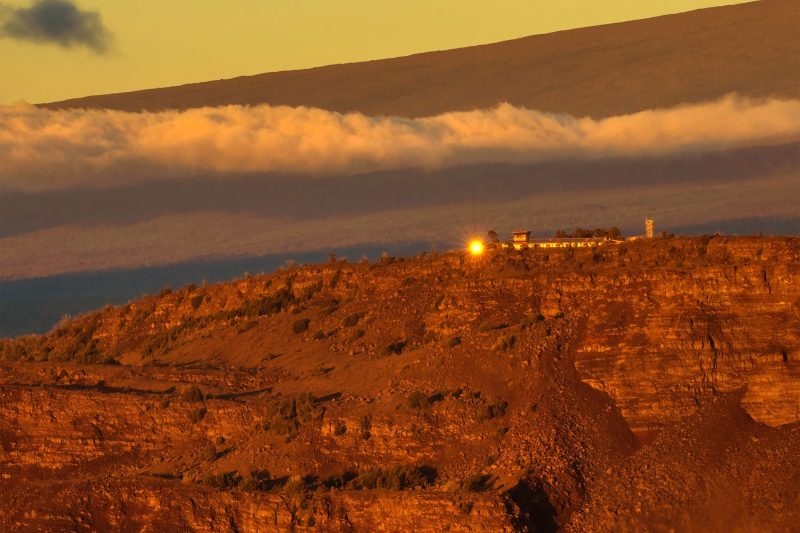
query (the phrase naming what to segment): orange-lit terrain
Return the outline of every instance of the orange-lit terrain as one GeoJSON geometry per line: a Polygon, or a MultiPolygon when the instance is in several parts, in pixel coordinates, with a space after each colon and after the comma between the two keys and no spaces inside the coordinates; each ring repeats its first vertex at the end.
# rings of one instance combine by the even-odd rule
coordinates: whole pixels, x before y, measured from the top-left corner
{"type": "Polygon", "coordinates": [[[800,522],[800,240],[796,238],[718,237],[660,238],[582,250],[456,252],[367,263],[334,262],[291,268],[218,285],[180,287],[63,322],[46,335],[3,340],[0,390],[0,531],[273,531],[548,531],[693,530],[790,531],[800,522]]]}

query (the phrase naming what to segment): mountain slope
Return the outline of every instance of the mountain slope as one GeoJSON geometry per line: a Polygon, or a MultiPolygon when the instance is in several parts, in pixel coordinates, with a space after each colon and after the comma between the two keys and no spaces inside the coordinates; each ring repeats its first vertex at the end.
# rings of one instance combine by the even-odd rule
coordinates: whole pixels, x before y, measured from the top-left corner
{"type": "Polygon", "coordinates": [[[133,111],[241,104],[305,105],[343,112],[358,111],[371,115],[425,116],[449,111],[491,107],[502,101],[534,109],[600,117],[713,99],[730,92],[759,97],[800,97],[800,39],[796,38],[800,16],[800,3],[796,0],[769,0],[760,2],[700,10],[654,18],[534,36],[498,43],[398,58],[257,75],[180,86],[74,99],[48,104],[52,108],[98,107],[133,111]]]}
{"type": "Polygon", "coordinates": [[[187,286],[65,321],[47,335],[0,340],[0,530],[73,530],[76,522],[87,530],[244,531],[373,531],[381,523],[384,531],[666,531],[671,526],[682,531],[789,531],[797,524],[800,473],[798,407],[800,399],[800,239],[707,237],[646,239],[592,249],[490,252],[479,258],[453,253],[353,264],[342,261],[292,268],[212,286],[187,286]]]}

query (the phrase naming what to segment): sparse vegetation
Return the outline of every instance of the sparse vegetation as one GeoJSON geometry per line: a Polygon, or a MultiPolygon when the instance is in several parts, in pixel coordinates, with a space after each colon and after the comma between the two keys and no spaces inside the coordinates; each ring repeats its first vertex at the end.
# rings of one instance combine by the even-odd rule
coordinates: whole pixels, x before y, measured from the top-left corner
{"type": "Polygon", "coordinates": [[[200,388],[195,385],[189,385],[182,388],[179,397],[181,401],[188,402],[201,402],[204,400],[204,396],[200,388]]]}
{"type": "Polygon", "coordinates": [[[329,281],[329,288],[334,289],[337,287],[341,276],[341,271],[339,268],[333,275],[329,281]]]}
{"type": "Polygon", "coordinates": [[[187,415],[191,423],[197,423],[203,419],[207,413],[207,409],[204,407],[200,407],[190,411],[187,415]]]}
{"type": "Polygon", "coordinates": [[[437,475],[436,470],[430,467],[404,466],[397,466],[385,468],[376,466],[359,472],[357,476],[349,482],[348,487],[356,489],[378,489],[401,490],[413,489],[417,487],[428,487],[436,481],[437,475]]]}
{"type": "Polygon", "coordinates": [[[481,407],[479,413],[479,420],[489,420],[497,417],[501,417],[505,415],[508,403],[504,400],[494,403],[484,403],[481,407]]]}
{"type": "Polygon", "coordinates": [[[241,490],[248,492],[268,490],[270,483],[270,475],[269,471],[263,469],[261,470],[253,470],[240,486],[241,490]]]}
{"type": "Polygon", "coordinates": [[[571,231],[572,232],[560,229],[556,231],[554,236],[557,238],[580,238],[605,237],[613,239],[617,239],[621,237],[621,232],[618,227],[613,226],[609,228],[604,228],[586,229],[578,227],[571,231]]]}
{"type": "Polygon", "coordinates": [[[302,424],[311,420],[315,414],[315,398],[309,393],[302,393],[295,398],[277,399],[273,401],[269,404],[266,416],[267,420],[262,427],[267,431],[270,431],[282,436],[286,436],[288,440],[294,439],[299,433],[300,428],[302,424]]]}
{"type": "Polygon", "coordinates": [[[456,337],[451,338],[448,342],[448,347],[453,348],[461,344],[461,337],[456,336],[456,337]]]}
{"type": "Polygon", "coordinates": [[[237,471],[223,473],[209,476],[205,478],[204,483],[210,487],[220,490],[229,490],[235,488],[241,483],[242,479],[240,475],[237,471]]]}
{"type": "Polygon", "coordinates": [[[397,355],[401,353],[404,349],[406,345],[406,341],[398,341],[391,343],[385,347],[384,352],[387,355],[397,355]]]}
{"type": "Polygon", "coordinates": [[[292,330],[295,334],[299,334],[304,332],[308,330],[310,322],[310,319],[306,318],[296,320],[293,324],[292,330]]]}
{"type": "Polygon", "coordinates": [[[496,344],[494,345],[493,349],[499,351],[507,351],[511,349],[515,346],[516,342],[516,336],[510,335],[511,336],[504,337],[498,340],[496,344]]]}
{"type": "Polygon", "coordinates": [[[413,409],[424,409],[430,407],[430,402],[428,396],[424,393],[420,391],[412,391],[408,396],[406,400],[406,407],[413,409]]]}
{"type": "Polygon", "coordinates": [[[364,312],[356,312],[358,313],[353,313],[347,316],[343,321],[343,326],[349,328],[356,326],[364,316],[364,312]]]}
{"type": "Polygon", "coordinates": [[[485,490],[489,477],[481,474],[475,474],[466,477],[460,481],[458,487],[461,492],[478,492],[485,490]]]}
{"type": "Polygon", "coordinates": [[[360,417],[359,422],[359,428],[361,432],[361,437],[365,440],[369,440],[371,436],[372,422],[372,415],[368,414],[360,417]]]}

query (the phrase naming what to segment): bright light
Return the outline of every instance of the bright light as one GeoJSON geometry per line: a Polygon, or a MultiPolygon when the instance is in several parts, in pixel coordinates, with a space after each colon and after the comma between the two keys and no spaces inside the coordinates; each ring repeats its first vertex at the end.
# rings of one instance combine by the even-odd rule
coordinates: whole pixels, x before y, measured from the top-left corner
{"type": "Polygon", "coordinates": [[[481,255],[484,251],[484,245],[482,241],[478,240],[472,240],[469,244],[469,250],[472,255],[481,255]]]}

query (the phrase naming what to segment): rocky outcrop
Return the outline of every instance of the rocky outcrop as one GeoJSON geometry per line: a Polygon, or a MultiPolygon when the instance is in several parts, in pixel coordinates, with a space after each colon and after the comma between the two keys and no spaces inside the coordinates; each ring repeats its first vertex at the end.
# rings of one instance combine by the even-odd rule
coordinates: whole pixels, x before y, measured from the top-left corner
{"type": "Polygon", "coordinates": [[[800,245],[797,239],[715,238],[642,240],[593,250],[493,253],[477,258],[454,254],[356,264],[341,262],[290,269],[215,286],[182,288],[58,324],[48,336],[3,340],[0,373],[0,527],[5,530],[44,529],[198,530],[453,531],[642,529],[670,522],[706,524],[711,529],[730,522],[707,518],[712,507],[727,497],[754,510],[744,529],[763,523],[783,527],[797,492],[790,489],[800,467],[789,452],[795,444],[800,406],[800,245]],[[652,487],[661,495],[688,493],[703,502],[681,507],[650,496],[652,487]],[[736,482],[751,467],[756,469],[738,489],[736,482]],[[698,473],[706,470],[713,476],[709,486],[698,473]],[[769,508],[782,512],[770,523],[769,508]]]}

